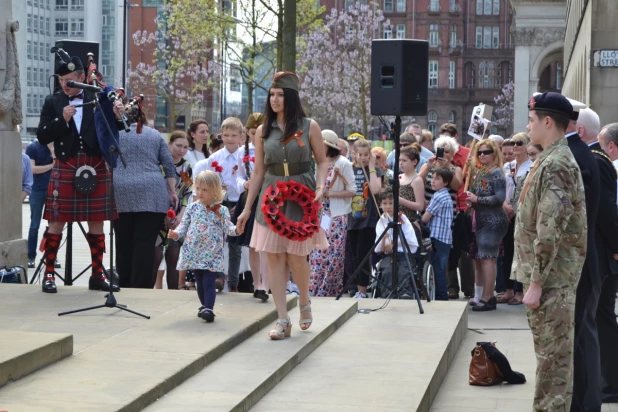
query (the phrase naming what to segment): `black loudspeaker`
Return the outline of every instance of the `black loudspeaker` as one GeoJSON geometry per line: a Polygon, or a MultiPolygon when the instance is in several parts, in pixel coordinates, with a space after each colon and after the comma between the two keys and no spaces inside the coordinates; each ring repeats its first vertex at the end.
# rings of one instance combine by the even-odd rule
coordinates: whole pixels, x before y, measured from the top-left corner
{"type": "Polygon", "coordinates": [[[426,115],[428,108],[428,56],[429,46],[427,41],[421,40],[406,40],[379,39],[372,41],[371,92],[371,115],[407,116],[418,115],[426,115]]]}
{"type": "MultiPolygon", "coordinates": [[[[97,42],[70,40],[57,40],[55,44],[56,48],[61,48],[72,57],[75,56],[79,57],[82,62],[85,72],[87,69],[87,57],[88,53],[93,53],[95,62],[100,71],[99,62],[99,43],[97,42]]],[[[60,86],[56,77],[54,79],[54,92],[60,91],[60,86]]],[[[58,55],[54,53],[55,58],[54,61],[54,74],[56,74],[55,69],[56,63],[59,59],[58,55]]]]}

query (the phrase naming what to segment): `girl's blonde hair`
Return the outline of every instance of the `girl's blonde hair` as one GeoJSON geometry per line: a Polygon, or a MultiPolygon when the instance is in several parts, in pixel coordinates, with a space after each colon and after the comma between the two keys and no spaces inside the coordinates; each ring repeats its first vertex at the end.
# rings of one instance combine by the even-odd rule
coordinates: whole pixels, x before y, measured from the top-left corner
{"type": "Polygon", "coordinates": [[[196,187],[200,186],[204,186],[212,193],[216,203],[223,201],[224,196],[224,192],[222,186],[221,181],[218,175],[214,172],[206,170],[200,173],[196,178],[194,183],[196,187]]]}
{"type": "Polygon", "coordinates": [[[488,138],[481,141],[476,144],[476,148],[473,154],[474,160],[479,166],[481,164],[479,160],[478,153],[479,148],[484,145],[493,151],[495,166],[502,168],[503,166],[503,162],[502,153],[497,144],[494,140],[488,138]]]}

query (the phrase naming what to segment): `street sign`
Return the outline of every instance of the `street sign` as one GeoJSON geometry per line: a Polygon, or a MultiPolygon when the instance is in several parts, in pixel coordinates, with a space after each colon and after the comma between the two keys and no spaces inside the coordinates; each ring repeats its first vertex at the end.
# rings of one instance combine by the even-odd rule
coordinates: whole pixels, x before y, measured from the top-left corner
{"type": "Polygon", "coordinates": [[[599,50],[599,67],[618,67],[618,50],[599,50]]]}

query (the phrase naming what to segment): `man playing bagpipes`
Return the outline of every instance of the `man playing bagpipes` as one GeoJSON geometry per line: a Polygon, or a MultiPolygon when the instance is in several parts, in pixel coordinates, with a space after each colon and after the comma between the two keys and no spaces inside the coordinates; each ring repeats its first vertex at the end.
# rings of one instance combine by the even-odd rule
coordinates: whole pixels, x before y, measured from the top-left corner
{"type": "MultiPolygon", "coordinates": [[[[71,81],[83,83],[85,79],[84,68],[80,59],[76,56],[70,57],[63,49],[56,49],[59,58],[56,64],[56,71],[62,91],[46,97],[42,110],[36,137],[43,146],[53,142],[56,156],[48,188],[44,216],[49,225],[44,235],[44,248],[46,268],[42,286],[43,293],[57,293],[54,274],[54,265],[62,237],[62,231],[66,222],[88,222],[89,231],[86,236],[90,248],[92,260],[92,274],[89,280],[89,290],[110,291],[110,284],[103,272],[102,260],[105,249],[104,221],[117,217],[113,200],[110,196],[110,175],[103,151],[108,150],[100,145],[96,130],[94,105],[89,103],[95,99],[94,92],[71,87],[67,84],[71,81]]],[[[125,110],[121,101],[107,102],[116,115],[115,123],[110,124],[112,128],[123,129],[123,124],[120,120],[125,110]]],[[[120,290],[114,284],[114,291],[120,290]]],[[[98,73],[94,64],[94,73],[98,73]]]]}

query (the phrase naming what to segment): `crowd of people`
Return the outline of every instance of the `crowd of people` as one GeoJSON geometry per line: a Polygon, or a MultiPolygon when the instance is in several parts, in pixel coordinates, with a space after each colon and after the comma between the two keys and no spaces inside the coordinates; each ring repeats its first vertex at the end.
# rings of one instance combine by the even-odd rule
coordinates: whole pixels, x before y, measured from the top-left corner
{"type": "MultiPolygon", "coordinates": [[[[280,72],[274,76],[264,112],[251,114],[245,123],[233,116],[223,120],[220,135],[212,135],[207,121],[195,119],[186,131],[173,131],[167,140],[151,127],[140,103],[114,103],[120,146],[126,165],[114,168],[114,199],[110,198],[111,175],[94,128],[92,107],[80,104],[92,98],[90,92],[68,87],[68,80],[84,81],[82,61],[75,57],[56,63],[62,92],[46,98],[37,135],[38,139],[26,150],[23,193],[30,196],[31,218],[27,255],[33,266],[41,214],[49,222],[44,237],[45,272],[42,292],[56,293],[54,268],[65,222],[86,221],[93,268],[88,289],[108,291],[112,288],[101,267],[105,244],[102,221],[114,219],[116,235],[116,267],[122,288],[162,288],[164,278],[168,289],[196,290],[201,304],[197,315],[207,322],[214,322],[216,291],[251,292],[260,302],[273,298],[279,318],[268,336],[275,341],[290,337],[292,324],[287,312],[286,293],[298,292],[301,330],[312,325],[311,297],[348,293],[356,299],[368,298],[371,286],[382,288],[382,297],[397,287],[391,280],[393,260],[398,260],[398,279],[410,279],[404,251],[414,254],[430,242],[436,300],[457,300],[462,292],[474,311],[495,311],[499,304],[525,305],[538,359],[534,410],[600,410],[601,401],[618,401],[618,367],[612,344],[618,341],[618,328],[614,312],[618,269],[617,202],[618,123],[602,127],[595,111],[555,93],[535,94],[529,102],[529,125],[509,138],[493,135],[465,142],[454,123],[443,124],[436,135],[412,123],[400,137],[398,177],[394,172],[395,151],[389,154],[356,132],[344,139],[306,116],[299,97],[299,78],[292,72],[280,72]],[[244,248],[247,252],[253,285],[241,287],[240,268],[244,248]],[[407,245],[400,242],[394,251],[390,221],[400,222],[407,245]],[[131,121],[130,131],[123,131],[123,114],[131,121]],[[295,194],[294,202],[283,199],[285,194],[295,194]],[[399,193],[393,193],[394,181],[399,180],[399,193]],[[394,199],[399,200],[400,210],[394,210],[394,199]],[[371,282],[379,272],[382,282],[371,282]],[[26,181],[34,173],[34,183],[26,181]]],[[[399,298],[414,298],[415,292],[404,280],[399,298]]]]}

